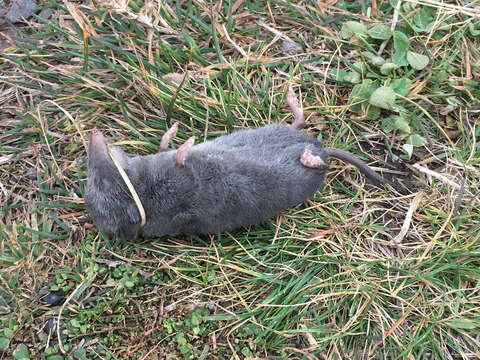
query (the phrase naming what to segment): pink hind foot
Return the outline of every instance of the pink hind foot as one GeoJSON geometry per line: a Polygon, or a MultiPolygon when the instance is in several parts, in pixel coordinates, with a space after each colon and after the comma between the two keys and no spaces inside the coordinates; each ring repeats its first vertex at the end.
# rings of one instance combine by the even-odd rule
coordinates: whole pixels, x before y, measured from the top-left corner
{"type": "Polygon", "coordinates": [[[175,167],[184,167],[185,165],[185,160],[188,154],[194,143],[195,139],[194,135],[188,139],[185,143],[178,148],[176,153],[175,156],[175,167]]]}
{"type": "Polygon", "coordinates": [[[305,118],[303,114],[302,109],[300,108],[298,100],[295,94],[291,85],[290,85],[287,92],[286,97],[285,99],[287,104],[290,108],[294,116],[294,120],[291,126],[295,129],[299,130],[303,129],[306,125],[305,118]]]}
{"type": "Polygon", "coordinates": [[[310,148],[306,148],[301,156],[300,161],[304,166],[311,168],[315,168],[325,170],[329,167],[328,166],[322,158],[318,156],[312,154],[310,148]]]}
{"type": "Polygon", "coordinates": [[[178,129],[179,123],[177,122],[175,122],[164,134],[161,140],[159,151],[164,151],[168,149],[168,146],[171,139],[175,136],[178,129]]]}

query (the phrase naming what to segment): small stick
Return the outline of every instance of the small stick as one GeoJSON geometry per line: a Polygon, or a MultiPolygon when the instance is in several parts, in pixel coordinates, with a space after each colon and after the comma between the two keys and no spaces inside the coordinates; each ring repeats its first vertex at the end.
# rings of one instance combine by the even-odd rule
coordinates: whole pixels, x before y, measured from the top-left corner
{"type": "Polygon", "coordinates": [[[78,291],[86,282],[85,280],[78,285],[65,301],[60,308],[57,319],[57,325],[56,323],[57,329],[56,327],[57,333],[57,337],[60,349],[63,354],[67,354],[63,346],[60,334],[60,330],[61,316],[63,311],[67,305],[72,299],[78,291]]]}
{"type": "Polygon", "coordinates": [[[139,212],[139,215],[141,220],[140,225],[140,230],[145,225],[146,221],[146,214],[142,203],[139,196],[134,187],[128,176],[111,149],[109,145],[107,145],[107,151],[115,166],[119,172],[127,187],[130,192],[139,212]]]}
{"type": "Polygon", "coordinates": [[[439,173],[429,169],[425,167],[423,167],[417,164],[413,164],[412,167],[417,170],[427,175],[435,178],[450,186],[454,187],[455,189],[459,189],[460,185],[457,183],[451,180],[445,176],[439,173]]]}
{"type": "Polygon", "coordinates": [[[222,24],[222,29],[225,35],[225,36],[230,43],[242,56],[247,57],[247,53],[238,45],[231,39],[226,28],[224,24],[222,24]]]}
{"type": "Polygon", "coordinates": [[[411,203],[403,224],[401,230],[395,237],[393,240],[396,244],[400,244],[405,236],[408,232],[414,212],[417,210],[418,206],[419,206],[424,194],[420,190],[416,195],[414,199],[413,199],[411,203]]]}

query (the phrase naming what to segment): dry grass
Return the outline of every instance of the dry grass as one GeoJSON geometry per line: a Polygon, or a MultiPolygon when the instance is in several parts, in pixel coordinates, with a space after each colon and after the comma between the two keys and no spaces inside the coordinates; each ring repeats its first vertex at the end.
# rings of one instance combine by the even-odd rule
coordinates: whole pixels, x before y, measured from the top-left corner
{"type": "MultiPolygon", "coordinates": [[[[118,0],[99,5],[43,3],[56,9],[50,21],[33,18],[18,27],[20,36],[28,40],[0,52],[0,250],[0,347],[0,359],[9,359],[21,343],[27,346],[31,358],[174,359],[267,358],[271,359],[370,358],[479,358],[480,238],[478,111],[473,110],[480,94],[478,9],[465,3],[423,1],[435,14],[429,31],[412,32],[409,25],[420,8],[394,7],[382,1],[371,4],[321,1],[215,2],[194,1],[158,3],[123,2],[118,0]],[[368,187],[354,168],[333,161],[325,186],[309,201],[258,227],[207,237],[168,237],[121,244],[96,231],[83,206],[88,132],[97,127],[118,141],[128,141],[124,147],[133,154],[155,153],[164,130],[175,120],[183,123],[174,142],[177,147],[193,134],[204,140],[241,128],[292,120],[282,101],[288,81],[295,82],[309,124],[306,131],[323,139],[324,144],[350,150],[395,177],[401,191],[368,187]],[[410,159],[404,158],[400,133],[383,131],[382,122],[391,112],[383,109],[379,119],[371,120],[348,101],[353,84],[335,79],[334,70],[354,71],[356,62],[367,64],[361,52],[372,46],[386,57],[394,51],[391,41],[344,40],[339,36],[343,22],[360,19],[365,25],[384,24],[409,31],[411,46],[430,55],[429,65],[424,71],[398,70],[394,76],[412,80],[410,92],[397,103],[416,118],[410,126],[429,141],[427,146],[415,148],[410,159]],[[66,292],[63,305],[47,306],[40,297],[58,288],[66,292]],[[51,318],[60,319],[62,333],[41,331],[51,318]],[[301,52],[281,45],[284,39],[302,44],[301,52]],[[185,71],[189,76],[181,90],[177,86],[185,71]]],[[[382,84],[392,80],[379,74],[382,84]]]]}

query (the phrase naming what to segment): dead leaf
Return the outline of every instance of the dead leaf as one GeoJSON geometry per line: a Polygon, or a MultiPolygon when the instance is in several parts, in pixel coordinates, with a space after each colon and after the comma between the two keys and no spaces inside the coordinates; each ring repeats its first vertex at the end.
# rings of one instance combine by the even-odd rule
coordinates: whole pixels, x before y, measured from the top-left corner
{"type": "Polygon", "coordinates": [[[232,7],[232,11],[231,9],[232,14],[234,14],[240,6],[241,6],[244,1],[245,0],[239,0],[235,1],[235,2],[232,7]]]}
{"type": "Polygon", "coordinates": [[[293,54],[297,54],[303,51],[303,49],[301,45],[295,42],[285,39],[282,42],[282,49],[286,52],[293,55],[293,54]]]}
{"type": "Polygon", "coordinates": [[[54,11],[52,8],[45,8],[39,13],[39,17],[45,20],[48,20],[53,15],[54,11]]]}
{"type": "MultiPolygon", "coordinates": [[[[163,79],[164,80],[174,84],[178,86],[181,84],[184,76],[184,74],[176,73],[169,73],[167,74],[166,74],[162,77],[163,79]]],[[[188,79],[188,77],[187,76],[186,83],[188,79]]]]}

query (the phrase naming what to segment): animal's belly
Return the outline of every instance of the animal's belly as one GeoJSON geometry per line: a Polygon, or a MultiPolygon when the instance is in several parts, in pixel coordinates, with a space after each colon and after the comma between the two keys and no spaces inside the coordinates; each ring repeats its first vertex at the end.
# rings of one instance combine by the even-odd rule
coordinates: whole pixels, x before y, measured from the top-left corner
{"type": "Polygon", "coordinates": [[[193,209],[196,215],[190,224],[186,223],[185,227],[189,230],[197,227],[199,233],[216,233],[231,230],[245,226],[258,224],[289,208],[297,205],[312,196],[316,191],[323,181],[324,173],[313,169],[302,169],[296,176],[289,174],[285,176],[279,175],[275,177],[259,175],[255,178],[249,177],[245,178],[232,176],[219,183],[200,188],[197,194],[198,203],[202,205],[197,209],[193,209]]]}

